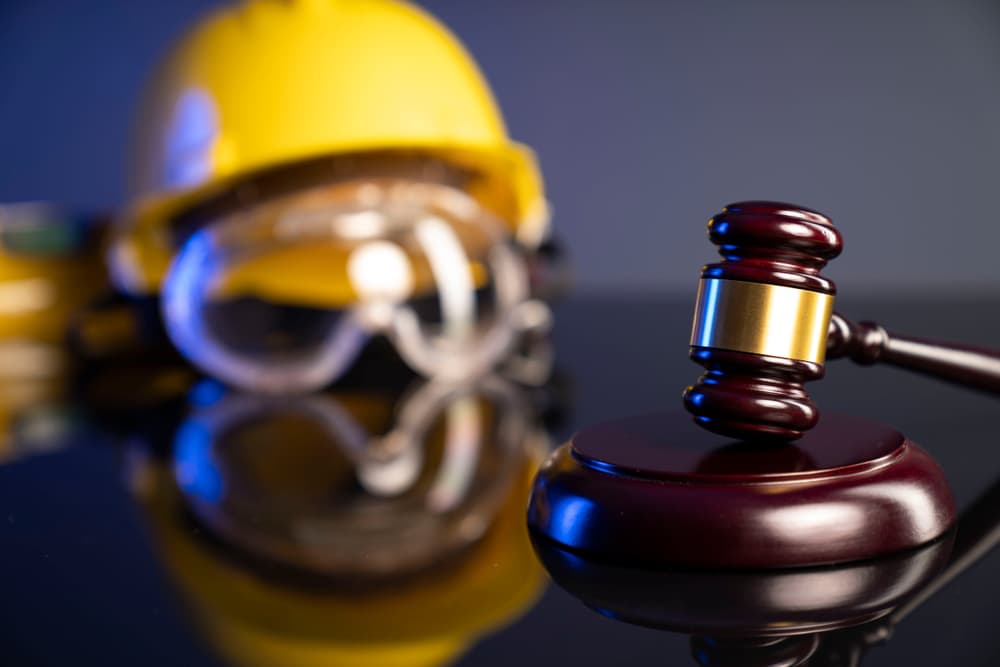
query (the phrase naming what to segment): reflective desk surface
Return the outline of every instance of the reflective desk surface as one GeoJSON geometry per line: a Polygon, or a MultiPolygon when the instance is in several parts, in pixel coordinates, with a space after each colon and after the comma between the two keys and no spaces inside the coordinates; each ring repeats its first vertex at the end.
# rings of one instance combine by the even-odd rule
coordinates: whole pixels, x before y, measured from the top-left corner
{"type": "MultiPolygon", "coordinates": [[[[126,373],[109,381],[138,396],[156,383],[175,388],[164,405],[144,404],[132,410],[94,410],[67,400],[39,409],[7,408],[0,482],[0,665],[102,665],[260,665],[539,665],[794,664],[777,649],[762,651],[763,640],[748,643],[746,652],[721,655],[712,641],[624,623],[597,613],[547,579],[528,541],[523,514],[532,473],[547,450],[580,428],[605,419],[679,405],[679,393],[701,370],[685,357],[692,303],[686,299],[576,297],[557,306],[555,344],[559,373],[549,387],[525,389],[500,379],[458,392],[386,375],[309,400],[268,402],[229,394],[211,383],[183,386],[184,373],[165,379],[126,373]]],[[[960,510],[969,508],[1000,480],[1000,400],[889,368],[862,368],[838,360],[810,390],[822,410],[852,413],[892,424],[929,451],[944,467],[960,510]]],[[[985,552],[972,565],[897,621],[870,624],[851,635],[819,636],[809,665],[1000,665],[995,601],[1000,587],[1000,554],[985,552]]],[[[994,295],[891,302],[842,300],[838,307],[856,319],[873,319],[900,333],[1000,347],[1000,300],[994,295]]],[[[729,596],[734,585],[699,572],[667,579],[624,573],[654,613],[658,595],[675,606],[682,588],[704,621],[737,613],[729,596]]],[[[768,591],[785,591],[797,605],[809,604],[795,582],[768,591]]],[[[977,513],[1000,524],[1000,503],[989,501],[977,513]]],[[[7,387],[4,400],[23,407],[19,387],[7,387]]],[[[864,573],[849,580],[860,586],[872,583],[864,573]]]]}

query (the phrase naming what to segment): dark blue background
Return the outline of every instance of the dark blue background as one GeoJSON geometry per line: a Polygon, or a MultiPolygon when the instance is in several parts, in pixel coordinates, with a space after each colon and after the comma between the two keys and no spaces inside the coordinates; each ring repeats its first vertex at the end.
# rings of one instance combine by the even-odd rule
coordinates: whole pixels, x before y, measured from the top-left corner
{"type": "MultiPolygon", "coordinates": [[[[846,234],[846,252],[829,271],[845,291],[899,292],[997,291],[1000,265],[994,258],[1000,235],[994,210],[1000,148],[1000,4],[994,0],[799,2],[795,0],[679,2],[644,0],[428,0],[422,4],[448,24],[470,48],[494,86],[514,136],[539,150],[560,228],[572,247],[583,289],[691,292],[698,264],[712,256],[703,236],[703,221],[729,200],[773,197],[812,206],[831,215],[846,234]]],[[[0,0],[0,200],[51,199],[85,207],[111,207],[123,202],[128,128],[141,83],[160,54],[199,14],[217,3],[195,0],[0,0]]]]}

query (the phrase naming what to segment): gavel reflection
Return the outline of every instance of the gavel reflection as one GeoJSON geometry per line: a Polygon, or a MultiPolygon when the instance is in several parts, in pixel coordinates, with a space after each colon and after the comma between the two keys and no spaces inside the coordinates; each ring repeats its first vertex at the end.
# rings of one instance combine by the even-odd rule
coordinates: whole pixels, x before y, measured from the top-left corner
{"type": "Polygon", "coordinates": [[[756,201],[731,204],[708,222],[709,239],[718,246],[724,261],[703,267],[689,355],[707,370],[684,394],[685,405],[700,425],[716,433],[751,440],[792,440],[815,425],[820,414],[802,384],[823,377],[825,358],[845,357],[864,365],[883,363],[914,370],[931,376],[989,392],[1000,392],[1000,354],[996,351],[898,336],[871,322],[855,323],[832,311],[836,287],[819,272],[842,251],[841,235],[826,216],[805,208],[777,202],[756,201]]]}
{"type": "Polygon", "coordinates": [[[1000,543],[1000,479],[961,514],[956,532],[916,550],[883,558],[824,567],[774,570],[705,570],[646,568],[611,563],[562,548],[544,537],[534,536],[535,550],[558,585],[605,616],[633,624],[692,635],[691,649],[695,662],[706,667],[790,667],[807,664],[813,667],[856,667],[870,648],[891,638],[893,628],[941,589],[977,563],[1000,543]]]}

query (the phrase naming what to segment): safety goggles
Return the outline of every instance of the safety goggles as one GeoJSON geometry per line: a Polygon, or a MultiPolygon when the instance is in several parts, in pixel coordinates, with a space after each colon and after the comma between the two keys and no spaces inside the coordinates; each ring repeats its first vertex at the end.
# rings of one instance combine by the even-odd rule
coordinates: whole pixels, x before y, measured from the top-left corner
{"type": "Polygon", "coordinates": [[[192,233],[173,261],[163,285],[161,306],[167,332],[179,350],[205,372],[226,383],[246,391],[275,394],[309,392],[341,378],[373,336],[385,336],[410,368],[425,376],[455,381],[484,375],[515,351],[525,336],[535,336],[551,326],[548,306],[530,297],[526,265],[499,223],[476,200],[454,186],[389,177],[341,182],[305,190],[225,215],[192,233]]]}

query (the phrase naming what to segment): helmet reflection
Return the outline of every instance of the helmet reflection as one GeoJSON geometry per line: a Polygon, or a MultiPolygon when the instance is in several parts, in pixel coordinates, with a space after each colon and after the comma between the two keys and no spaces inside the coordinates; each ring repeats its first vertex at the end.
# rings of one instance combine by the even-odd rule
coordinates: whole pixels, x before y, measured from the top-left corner
{"type": "Polygon", "coordinates": [[[405,390],[346,390],[300,398],[240,395],[205,383],[192,392],[192,405],[166,453],[135,445],[127,458],[130,485],[144,507],[162,556],[199,626],[219,652],[235,665],[449,665],[480,637],[509,623],[532,607],[543,589],[545,577],[531,550],[523,515],[532,477],[550,445],[525,388],[493,375],[472,383],[426,382],[405,390]]]}

